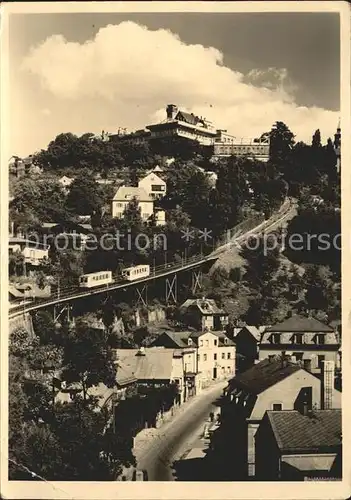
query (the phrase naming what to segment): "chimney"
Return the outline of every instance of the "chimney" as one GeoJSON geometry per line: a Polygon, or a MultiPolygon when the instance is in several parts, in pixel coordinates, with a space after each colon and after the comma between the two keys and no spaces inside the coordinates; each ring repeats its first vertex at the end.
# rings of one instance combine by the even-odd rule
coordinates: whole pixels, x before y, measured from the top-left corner
{"type": "Polygon", "coordinates": [[[335,366],[334,361],[323,361],[322,366],[321,394],[321,409],[330,409],[333,407],[332,400],[334,385],[335,370],[335,366]]]}
{"type": "Polygon", "coordinates": [[[177,114],[178,110],[177,106],[173,104],[168,104],[166,109],[167,117],[168,120],[173,120],[177,114]]]}

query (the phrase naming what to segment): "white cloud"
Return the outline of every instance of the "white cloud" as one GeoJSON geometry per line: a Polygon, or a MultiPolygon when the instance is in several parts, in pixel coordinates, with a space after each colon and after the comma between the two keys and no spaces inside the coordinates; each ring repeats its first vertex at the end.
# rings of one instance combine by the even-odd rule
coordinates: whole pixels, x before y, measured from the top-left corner
{"type": "Polygon", "coordinates": [[[100,113],[90,112],[91,123],[86,123],[87,130],[101,130],[106,123],[116,123],[116,128],[123,125],[139,127],[165,118],[165,105],[171,102],[211,120],[220,128],[226,128],[236,136],[255,136],[270,129],[275,120],[284,121],[296,135],[298,140],[309,141],[315,129],[320,127],[324,139],[333,134],[338,120],[338,114],[324,109],[299,107],[294,101],[293,87],[284,68],[269,68],[265,71],[254,69],[246,75],[224,66],[222,53],[215,48],[198,45],[188,45],[182,42],[177,35],[165,30],[150,31],[146,27],[130,22],[124,22],[118,25],[109,25],[99,31],[94,39],[81,44],[66,41],[62,35],[54,35],[39,45],[31,49],[21,68],[35,75],[40,81],[43,88],[58,99],[71,102],[72,110],[92,101],[104,103],[110,114],[103,119],[100,113]],[[118,123],[115,117],[118,110],[118,123]]]}

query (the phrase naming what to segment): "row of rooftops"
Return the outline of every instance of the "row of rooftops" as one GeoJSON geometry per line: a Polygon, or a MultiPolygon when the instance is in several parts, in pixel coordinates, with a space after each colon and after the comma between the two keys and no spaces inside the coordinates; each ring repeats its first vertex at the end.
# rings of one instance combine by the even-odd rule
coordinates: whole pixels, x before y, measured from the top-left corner
{"type": "Polygon", "coordinates": [[[218,347],[231,346],[235,346],[235,342],[228,337],[225,332],[211,331],[178,331],[177,332],[171,331],[165,331],[162,335],[166,337],[177,346],[182,349],[193,346],[199,346],[199,338],[208,333],[212,334],[218,338],[218,347]]]}

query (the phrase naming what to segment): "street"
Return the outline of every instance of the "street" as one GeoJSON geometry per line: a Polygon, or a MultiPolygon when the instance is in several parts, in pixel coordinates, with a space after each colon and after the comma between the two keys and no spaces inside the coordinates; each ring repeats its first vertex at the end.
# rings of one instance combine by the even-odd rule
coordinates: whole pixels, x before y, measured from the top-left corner
{"type": "Polygon", "coordinates": [[[196,480],[190,477],[186,480],[183,473],[178,466],[175,472],[173,469],[172,464],[182,456],[185,452],[191,448],[195,441],[198,448],[198,439],[203,430],[205,422],[213,408],[216,401],[222,394],[223,389],[227,386],[227,382],[223,381],[210,388],[186,403],[187,407],[173,419],[162,427],[159,434],[153,439],[148,449],[137,456],[138,469],[144,469],[148,471],[149,481],[156,481],[189,480],[196,480]]]}

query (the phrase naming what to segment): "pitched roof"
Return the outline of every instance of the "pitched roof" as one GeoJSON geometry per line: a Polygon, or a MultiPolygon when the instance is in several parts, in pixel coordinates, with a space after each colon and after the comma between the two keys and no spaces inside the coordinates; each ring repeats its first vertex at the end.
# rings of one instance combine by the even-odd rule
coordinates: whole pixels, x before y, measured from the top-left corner
{"type": "Polygon", "coordinates": [[[214,299],[209,299],[205,298],[207,299],[189,299],[184,302],[181,306],[181,309],[188,308],[191,306],[199,307],[198,308],[202,314],[220,314],[227,315],[227,314],[224,310],[219,308],[216,303],[214,299]]]}
{"type": "Polygon", "coordinates": [[[268,358],[253,366],[249,369],[233,378],[229,383],[230,388],[240,387],[253,394],[259,394],[274,385],[283,380],[292,374],[302,369],[299,365],[287,362],[282,367],[282,361],[279,359],[269,360],[268,358]]]}
{"type": "Polygon", "coordinates": [[[188,347],[188,338],[195,332],[187,331],[181,331],[177,332],[169,331],[165,331],[163,335],[167,335],[178,347],[182,348],[184,347],[188,347]]]}
{"type": "Polygon", "coordinates": [[[119,187],[113,199],[113,201],[122,201],[131,200],[135,198],[139,201],[153,201],[150,196],[146,193],[144,189],[138,187],[122,186],[120,187],[119,187]]]}
{"type": "Polygon", "coordinates": [[[137,379],[133,372],[131,371],[130,367],[125,365],[123,362],[118,360],[116,364],[117,364],[117,368],[116,379],[117,385],[121,387],[137,381],[137,379]]]}
{"type": "Polygon", "coordinates": [[[146,174],[148,175],[143,176],[139,181],[138,184],[139,186],[141,182],[148,178],[151,178],[151,181],[154,181],[162,184],[166,184],[166,182],[153,171],[150,172],[146,174]]]}
{"type": "Polygon", "coordinates": [[[309,415],[305,416],[298,411],[294,410],[278,411],[267,411],[267,416],[269,420],[279,448],[283,451],[301,451],[310,452],[316,450],[332,448],[337,448],[341,443],[341,409],[330,409],[328,410],[315,410],[309,415]]]}
{"type": "Polygon", "coordinates": [[[228,346],[236,346],[235,341],[234,341],[227,336],[224,332],[211,331],[210,333],[211,333],[215,335],[219,338],[219,347],[228,346]]]}
{"type": "Polygon", "coordinates": [[[331,327],[313,318],[309,318],[298,315],[294,315],[289,318],[278,324],[271,326],[266,329],[266,332],[293,332],[297,331],[308,332],[332,332],[333,330],[331,327]]]}
{"type": "Polygon", "coordinates": [[[23,293],[14,286],[13,285],[9,285],[8,290],[9,288],[9,294],[17,298],[22,298],[24,297],[24,293],[23,293]]]}
{"type": "Polygon", "coordinates": [[[175,119],[177,120],[184,121],[192,125],[196,125],[200,122],[204,123],[202,121],[202,120],[194,114],[182,111],[179,111],[176,116],[175,119]]]}
{"type": "Polygon", "coordinates": [[[238,328],[234,328],[234,333],[235,337],[234,338],[241,332],[246,329],[258,342],[260,341],[262,334],[263,331],[265,327],[260,327],[245,325],[245,326],[238,328]]]}
{"type": "Polygon", "coordinates": [[[174,349],[168,349],[146,348],[143,355],[139,355],[139,349],[118,349],[118,357],[123,366],[133,373],[136,378],[140,380],[170,380],[172,375],[174,349]]]}

